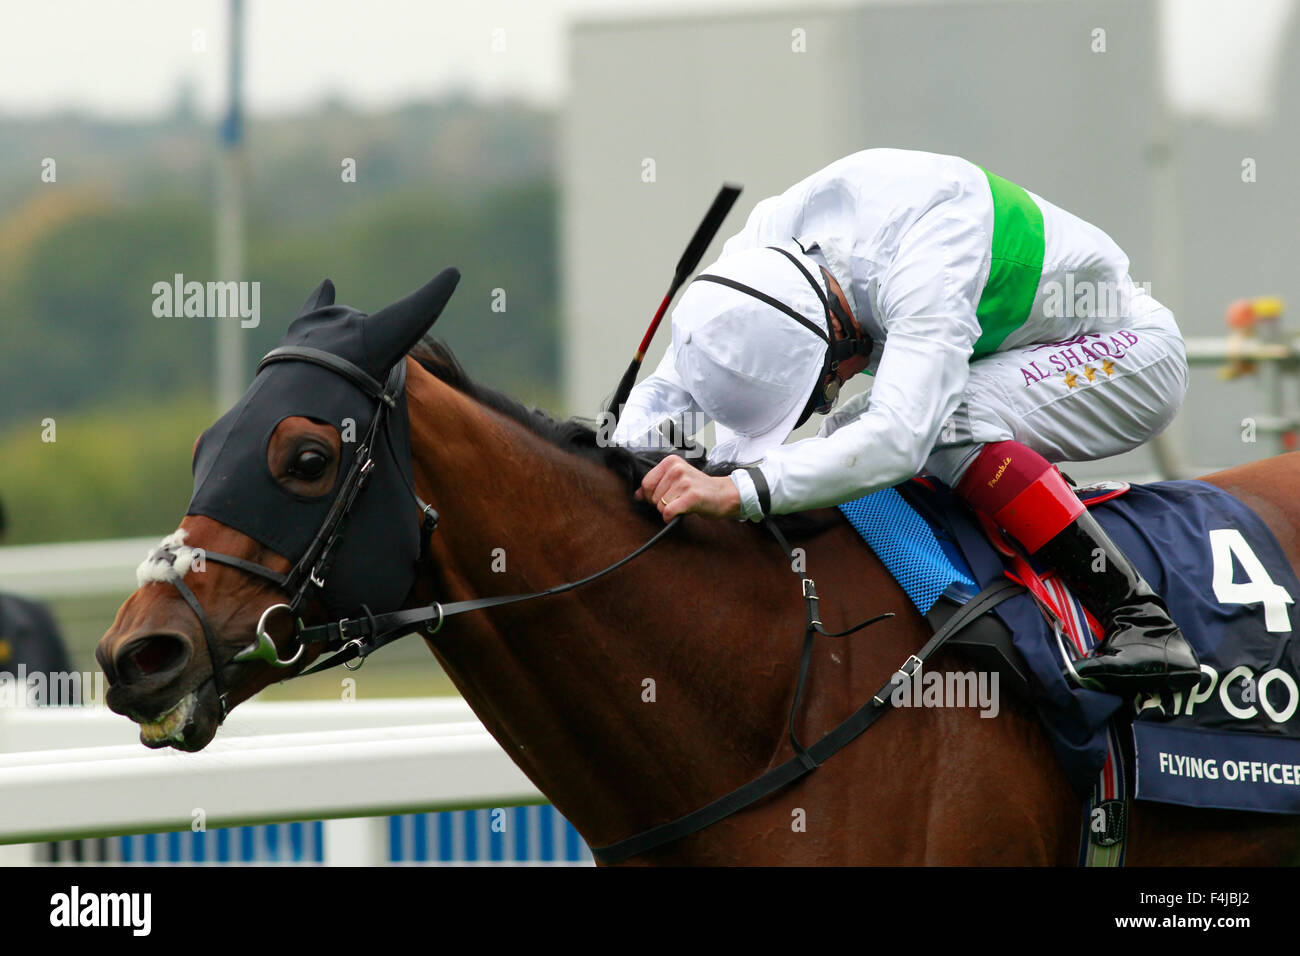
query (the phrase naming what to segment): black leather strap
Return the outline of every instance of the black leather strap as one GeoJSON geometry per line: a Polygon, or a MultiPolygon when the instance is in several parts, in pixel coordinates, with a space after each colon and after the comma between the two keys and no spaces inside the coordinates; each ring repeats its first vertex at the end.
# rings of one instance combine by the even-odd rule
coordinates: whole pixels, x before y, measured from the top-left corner
{"type": "MultiPolygon", "coordinates": [[[[376,405],[373,418],[333,501],[322,523],[302,557],[286,577],[285,589],[291,593],[290,605],[296,612],[303,604],[311,587],[323,588],[331,565],[342,544],[347,518],[357,497],[363,489],[373,468],[380,432],[387,433],[386,405],[376,405]]],[[[405,361],[394,365],[382,395],[401,395],[405,381],[405,361]]],[[[298,358],[302,356],[286,354],[285,359],[298,358]]],[[[400,464],[394,459],[394,465],[400,469],[400,464]]]]}
{"type": "MultiPolygon", "coordinates": [[[[694,812],[612,844],[591,850],[595,859],[604,864],[616,863],[701,830],[751,805],[808,774],[865,731],[892,707],[892,690],[901,679],[909,679],[918,667],[964,626],[1008,598],[1025,590],[1022,586],[1005,579],[990,585],[965,605],[915,654],[908,658],[899,671],[856,712],[806,749],[795,743],[796,755],[781,765],[694,812]]],[[[816,612],[815,589],[809,604],[810,622],[801,660],[790,724],[793,740],[794,710],[801,699],[816,612]]]]}
{"type": "Polygon", "coordinates": [[[832,313],[828,294],[823,293],[821,288],[809,272],[790,251],[779,246],[772,245],[766,248],[777,252],[786,257],[799,271],[804,277],[820,300],[827,314],[832,313]]]}
{"type": "Polygon", "coordinates": [[[722,285],[751,296],[784,313],[809,329],[829,345],[830,341],[827,332],[786,304],[756,289],[725,277],[708,274],[699,274],[694,281],[705,281],[722,285]]]}
{"type": "Polygon", "coordinates": [[[283,589],[287,581],[287,575],[276,572],[266,567],[247,560],[226,554],[203,550],[204,559],[237,568],[255,576],[261,577],[277,587],[283,589]]]}
{"type": "Polygon", "coordinates": [[[390,407],[395,407],[395,396],[385,389],[383,385],[357,365],[330,352],[306,346],[282,346],[269,351],[258,363],[257,373],[269,364],[281,361],[304,361],[329,369],[357,386],[370,398],[381,401],[390,407]]]}
{"type": "Polygon", "coordinates": [[[211,678],[218,700],[220,711],[220,722],[223,722],[229,711],[228,692],[215,657],[214,649],[216,642],[209,620],[199,600],[180,575],[168,579],[197,617],[203,631],[211,672],[211,678]]]}
{"type": "MultiPolygon", "coordinates": [[[[855,355],[864,354],[869,357],[873,348],[873,342],[864,336],[860,337],[855,334],[859,328],[830,289],[829,280],[825,280],[825,291],[816,281],[799,260],[787,249],[774,245],[767,248],[782,254],[802,273],[821,301],[828,317],[832,315],[841,323],[843,336],[832,343],[830,349],[832,361],[836,363],[855,355]]],[[[829,275],[822,269],[823,275],[829,275]]]]}
{"type": "Polygon", "coordinates": [[[771,513],[771,506],[770,487],[758,466],[745,466],[741,469],[748,473],[755,487],[761,513],[765,518],[771,513]]]}
{"type": "Polygon", "coordinates": [[[389,643],[409,634],[421,631],[430,636],[436,633],[447,618],[466,613],[564,593],[592,582],[621,568],[654,546],[680,523],[683,516],[678,515],[639,547],[616,562],[586,577],[537,592],[472,599],[444,605],[435,602],[431,606],[343,620],[301,629],[296,636],[302,644],[320,644],[327,650],[343,649],[330,658],[295,676],[306,676],[363,658],[389,643]]]}

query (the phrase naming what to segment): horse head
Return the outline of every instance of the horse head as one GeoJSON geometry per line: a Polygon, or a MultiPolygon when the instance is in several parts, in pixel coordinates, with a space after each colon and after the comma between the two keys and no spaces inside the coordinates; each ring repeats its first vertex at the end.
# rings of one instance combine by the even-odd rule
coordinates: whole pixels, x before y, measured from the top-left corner
{"type": "Polygon", "coordinates": [[[200,436],[194,448],[194,494],[180,526],[138,567],[137,585],[97,647],[96,656],[109,682],[109,708],[138,722],[144,745],[196,751],[207,745],[231,708],[274,682],[303,671],[320,652],[297,641],[302,623],[399,608],[414,584],[421,547],[421,511],[433,514],[414,493],[405,387],[406,355],[437,319],[459,280],[459,273],[449,268],[411,295],[371,315],[335,303],[334,285],[326,279],[309,297],[276,349],[267,354],[245,396],[200,436]]]}

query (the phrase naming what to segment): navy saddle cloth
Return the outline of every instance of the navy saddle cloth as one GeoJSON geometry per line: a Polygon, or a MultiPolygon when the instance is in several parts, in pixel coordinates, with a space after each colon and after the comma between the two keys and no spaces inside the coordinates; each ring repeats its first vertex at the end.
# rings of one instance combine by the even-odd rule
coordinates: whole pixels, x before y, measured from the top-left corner
{"type": "MultiPolygon", "coordinates": [[[[1033,677],[1033,701],[1068,777],[1081,797],[1089,792],[1106,757],[1106,728],[1112,717],[1133,725],[1139,798],[1199,806],[1300,814],[1300,649],[1292,639],[1300,583],[1271,531],[1251,509],[1224,491],[1201,481],[1171,481],[1138,486],[1093,508],[1094,515],[1160,594],[1200,657],[1203,675],[1199,688],[1187,695],[1157,695],[1131,700],[1077,687],[1065,678],[1056,640],[1032,597],[1026,593],[1004,602],[994,612],[1006,624],[1033,677]]],[[[1007,566],[963,505],[944,486],[914,481],[842,506],[842,510],[890,569],[921,612],[926,613],[941,594],[959,601],[1003,576],[1007,566]]]]}

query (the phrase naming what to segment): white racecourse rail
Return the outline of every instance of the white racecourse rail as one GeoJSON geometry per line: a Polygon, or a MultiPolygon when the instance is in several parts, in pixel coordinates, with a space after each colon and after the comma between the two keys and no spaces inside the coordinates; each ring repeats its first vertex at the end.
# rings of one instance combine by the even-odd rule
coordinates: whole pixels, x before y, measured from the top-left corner
{"type": "MultiPolygon", "coordinates": [[[[475,812],[423,817],[424,812],[510,807],[511,846],[517,858],[550,860],[547,847],[564,846],[564,860],[591,861],[574,832],[545,801],[458,697],[358,702],[245,703],[235,710],[213,743],[200,755],[144,749],[131,722],[102,708],[0,708],[0,864],[34,862],[52,845],[33,841],[88,839],[108,835],[184,830],[181,836],[238,836],[264,843],[275,826],[237,833],[219,828],[279,821],[327,820],[307,827],[324,863],[387,863],[398,848],[403,860],[461,859],[465,845],[493,842],[466,830],[485,823],[475,812]],[[192,834],[199,812],[207,834],[192,834]]],[[[107,593],[126,595],[135,588],[135,568],[161,537],[0,547],[0,589],[42,599],[107,593]]]]}
{"type": "MultiPolygon", "coordinates": [[[[458,698],[429,698],[349,702],[246,703],[233,713],[212,744],[199,754],[146,750],[137,740],[135,725],[103,708],[0,708],[0,845],[170,830],[190,831],[199,819],[205,828],[325,818],[326,863],[385,863],[386,815],[542,803],[544,798],[458,698]]],[[[0,863],[23,863],[36,859],[32,847],[0,846],[0,863]]]]}

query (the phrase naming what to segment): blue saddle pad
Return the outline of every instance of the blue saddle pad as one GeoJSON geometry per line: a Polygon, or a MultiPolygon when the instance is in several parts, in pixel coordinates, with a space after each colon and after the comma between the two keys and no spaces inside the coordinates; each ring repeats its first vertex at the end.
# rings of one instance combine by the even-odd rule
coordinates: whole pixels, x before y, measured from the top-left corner
{"type": "MultiPolygon", "coordinates": [[[[1034,702],[1069,780],[1082,797],[1087,795],[1106,756],[1106,724],[1114,714],[1133,722],[1139,798],[1199,806],[1300,814],[1300,649],[1291,638],[1300,583],[1271,531],[1249,507],[1217,487],[1198,481],[1171,481],[1139,486],[1092,509],[1098,520],[1170,606],[1171,614],[1197,650],[1203,666],[1202,684],[1191,695],[1123,701],[1116,696],[1075,687],[1065,679],[1049,628],[1030,596],[1024,594],[1002,603],[994,612],[1007,624],[1036,681],[1034,702]]],[[[948,489],[911,482],[840,506],[923,614],[941,594],[968,595],[1004,576],[1003,559],[948,489]]]]}
{"type": "Polygon", "coordinates": [[[945,592],[960,594],[963,602],[975,593],[973,576],[968,565],[950,537],[933,523],[927,520],[894,488],[889,488],[841,505],[840,509],[894,577],[923,616],[945,592]]]}

